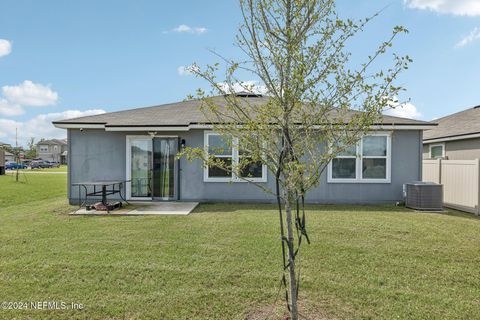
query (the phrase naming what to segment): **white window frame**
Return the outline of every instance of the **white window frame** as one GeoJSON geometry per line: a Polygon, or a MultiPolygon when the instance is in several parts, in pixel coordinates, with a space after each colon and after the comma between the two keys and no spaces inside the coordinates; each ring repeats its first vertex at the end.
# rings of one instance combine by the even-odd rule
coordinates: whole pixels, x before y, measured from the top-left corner
{"type": "Polygon", "coordinates": [[[329,164],[329,179],[335,182],[342,181],[350,181],[355,180],[359,177],[358,166],[359,145],[357,143],[355,146],[355,155],[338,155],[334,158],[343,159],[355,159],[357,160],[355,166],[355,178],[333,178],[333,163],[332,165],[333,159],[329,164]]]}
{"type": "Polygon", "coordinates": [[[332,161],[328,164],[327,169],[327,182],[330,183],[391,183],[391,132],[376,132],[374,133],[369,133],[363,136],[386,136],[387,140],[387,152],[386,156],[366,156],[365,159],[386,159],[386,179],[363,179],[363,137],[360,140],[356,145],[357,155],[356,157],[352,156],[339,156],[335,158],[356,158],[356,178],[352,179],[346,178],[333,178],[332,175],[333,172],[332,167],[332,161]]]}
{"type": "Polygon", "coordinates": [[[48,145],[39,145],[39,152],[44,153],[48,153],[49,151],[49,149],[48,145]]]}
{"type": "MultiPolygon", "coordinates": [[[[239,178],[233,171],[231,177],[209,177],[208,172],[208,166],[204,164],[204,182],[240,182],[267,182],[267,168],[265,164],[262,164],[262,178],[239,178]]],[[[238,165],[239,161],[238,139],[233,137],[232,146],[232,165],[238,165]]],[[[204,131],[204,151],[207,157],[209,150],[208,142],[211,135],[221,136],[222,135],[213,131],[204,131]]],[[[217,157],[231,157],[228,155],[214,155],[217,157]]]]}
{"type": "Polygon", "coordinates": [[[442,154],[441,158],[445,158],[445,143],[438,143],[434,144],[430,144],[429,147],[429,158],[431,159],[435,159],[432,156],[432,149],[433,147],[437,147],[441,146],[442,148],[442,154]]]}

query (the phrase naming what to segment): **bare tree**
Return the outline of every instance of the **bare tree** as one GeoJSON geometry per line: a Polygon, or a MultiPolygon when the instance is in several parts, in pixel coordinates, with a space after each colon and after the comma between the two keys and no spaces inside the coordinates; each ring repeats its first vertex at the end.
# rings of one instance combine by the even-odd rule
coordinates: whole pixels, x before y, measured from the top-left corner
{"type": "Polygon", "coordinates": [[[25,157],[29,159],[34,159],[38,156],[36,148],[35,139],[34,137],[31,137],[27,143],[28,149],[25,154],[25,157]]]}
{"type": "Polygon", "coordinates": [[[350,67],[351,54],[346,48],[347,41],[360,32],[377,14],[359,21],[343,20],[335,13],[335,0],[240,0],[243,22],[237,37],[237,44],[247,58],[243,61],[223,59],[226,65],[221,82],[218,76],[221,72],[220,63],[202,68],[195,64],[189,70],[207,81],[212,89],[207,92],[199,88],[196,97],[202,101],[202,109],[206,120],[231,148],[236,148],[241,156],[237,162],[227,161],[199,148],[185,148],[181,154],[189,159],[200,158],[208,166],[231,172],[236,179],[246,180],[276,197],[278,205],[284,274],[283,281],[286,289],[287,305],[292,319],[298,319],[298,279],[297,265],[299,250],[303,239],[309,241],[306,226],[304,203],[305,196],[312,187],[318,186],[320,177],[330,161],[340,153],[346,152],[364,135],[371,131],[373,124],[381,122],[382,111],[390,105],[391,97],[395,97],[403,88],[394,85],[394,81],[412,60],[407,56],[403,57],[393,54],[391,66],[385,70],[374,66],[374,62],[388,51],[397,35],[408,32],[405,28],[399,26],[365,58],[365,62],[355,68],[350,67]],[[263,183],[254,182],[255,169],[264,164],[275,178],[276,186],[272,191],[263,183]],[[264,84],[267,97],[262,97],[251,94],[256,88],[251,83],[242,82],[237,75],[254,74],[264,84]],[[250,94],[233,94],[240,89],[250,94]]]}

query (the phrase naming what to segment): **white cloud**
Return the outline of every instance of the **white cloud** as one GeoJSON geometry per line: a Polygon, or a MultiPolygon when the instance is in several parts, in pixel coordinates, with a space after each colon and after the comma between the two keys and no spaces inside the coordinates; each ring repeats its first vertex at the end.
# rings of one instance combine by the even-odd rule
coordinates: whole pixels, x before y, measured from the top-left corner
{"type": "Polygon", "coordinates": [[[187,67],[183,66],[179,66],[177,69],[178,74],[182,76],[185,75],[190,75],[191,73],[191,72],[187,67]]]}
{"type": "MultiPolygon", "coordinates": [[[[10,142],[14,141],[15,137],[15,129],[19,126],[17,122],[13,120],[0,118],[0,138],[4,138],[8,137],[10,142]]],[[[8,142],[6,141],[1,141],[4,142],[8,142]]]]}
{"type": "Polygon", "coordinates": [[[470,32],[470,33],[459,41],[455,46],[457,48],[461,48],[475,41],[480,39],[480,28],[476,27],[470,32]]]}
{"type": "Polygon", "coordinates": [[[247,81],[237,82],[230,84],[224,82],[220,83],[218,83],[219,87],[224,91],[230,93],[235,93],[244,91],[253,93],[258,94],[266,95],[268,92],[267,88],[264,84],[260,84],[258,81],[254,80],[249,80],[247,81]]]}
{"type": "Polygon", "coordinates": [[[404,103],[400,103],[399,104],[398,99],[394,98],[390,104],[389,102],[390,108],[385,110],[384,113],[386,115],[394,116],[398,117],[414,119],[420,119],[423,115],[418,111],[416,106],[413,104],[408,102],[404,103]]]}
{"type": "Polygon", "coordinates": [[[179,32],[191,32],[192,28],[187,25],[182,24],[182,25],[177,26],[179,27],[174,28],[174,31],[179,32]]]}
{"type": "Polygon", "coordinates": [[[198,66],[194,65],[189,65],[191,66],[179,66],[177,69],[178,74],[182,76],[188,75],[192,75],[195,72],[199,71],[199,70],[198,66]]]}
{"type": "Polygon", "coordinates": [[[21,106],[9,103],[9,101],[5,99],[1,98],[0,99],[0,115],[11,116],[15,116],[23,114],[24,112],[23,108],[21,106]]]}
{"type": "Polygon", "coordinates": [[[10,54],[12,46],[10,41],[4,39],[0,39],[0,57],[6,56],[10,54]]]}
{"type": "Polygon", "coordinates": [[[187,25],[183,24],[182,24],[172,30],[175,32],[182,33],[201,34],[205,33],[208,31],[207,28],[203,27],[191,27],[187,25]]]}
{"type": "Polygon", "coordinates": [[[3,95],[10,103],[25,106],[47,106],[56,104],[58,98],[58,94],[50,89],[50,87],[40,84],[36,84],[29,80],[25,80],[24,82],[16,86],[3,86],[2,91],[3,95]]]}
{"type": "Polygon", "coordinates": [[[41,114],[25,121],[17,121],[9,119],[0,118],[0,136],[4,142],[9,142],[13,144],[15,141],[15,130],[18,129],[18,135],[19,145],[26,145],[27,141],[33,136],[37,142],[41,138],[46,138],[48,139],[57,138],[61,139],[66,137],[66,130],[55,128],[52,123],[52,121],[79,117],[105,113],[105,111],[101,109],[92,109],[84,111],[76,110],[68,110],[56,113],[41,114]]]}
{"type": "Polygon", "coordinates": [[[9,116],[13,116],[23,114],[25,114],[24,107],[30,107],[28,106],[37,107],[56,105],[59,97],[57,92],[53,91],[50,87],[40,84],[36,84],[29,80],[27,80],[20,84],[15,86],[2,86],[2,96],[0,96],[0,115],[9,116]]]}
{"type": "Polygon", "coordinates": [[[404,0],[404,3],[410,8],[424,10],[428,10],[436,12],[443,14],[449,14],[463,16],[480,16],[480,0],[404,0]]]}

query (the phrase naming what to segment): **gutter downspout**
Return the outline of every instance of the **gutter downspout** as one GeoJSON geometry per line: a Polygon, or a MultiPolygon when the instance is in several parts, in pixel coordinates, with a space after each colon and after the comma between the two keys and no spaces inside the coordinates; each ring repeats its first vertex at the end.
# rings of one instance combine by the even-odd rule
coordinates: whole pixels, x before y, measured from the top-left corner
{"type": "Polygon", "coordinates": [[[423,130],[419,130],[419,177],[418,181],[422,181],[423,175],[423,136],[423,130]]]}
{"type": "MultiPolygon", "coordinates": [[[[69,202],[71,204],[72,195],[71,194],[71,173],[72,171],[71,166],[72,162],[71,159],[72,155],[71,148],[72,144],[71,135],[71,130],[73,129],[67,129],[67,143],[68,141],[67,150],[67,190],[69,202]]],[[[80,201],[80,199],[77,200],[80,201]]]]}

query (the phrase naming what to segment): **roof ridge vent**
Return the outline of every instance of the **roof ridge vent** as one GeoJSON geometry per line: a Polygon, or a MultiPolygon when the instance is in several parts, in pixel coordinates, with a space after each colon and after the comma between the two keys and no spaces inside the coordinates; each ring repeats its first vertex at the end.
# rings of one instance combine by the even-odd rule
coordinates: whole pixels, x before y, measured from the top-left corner
{"type": "Polygon", "coordinates": [[[262,94],[260,94],[252,92],[245,91],[241,91],[239,92],[235,92],[235,96],[238,97],[262,97],[262,94]]]}

